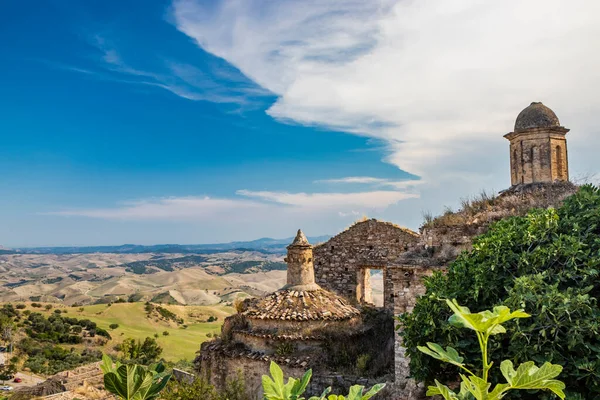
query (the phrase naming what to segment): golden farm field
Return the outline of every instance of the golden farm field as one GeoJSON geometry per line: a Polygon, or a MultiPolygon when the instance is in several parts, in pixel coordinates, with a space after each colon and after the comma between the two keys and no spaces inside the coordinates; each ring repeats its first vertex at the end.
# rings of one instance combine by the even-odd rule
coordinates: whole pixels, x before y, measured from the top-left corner
{"type": "Polygon", "coordinates": [[[184,325],[178,325],[174,322],[161,320],[155,315],[149,319],[144,308],[144,303],[115,303],[109,306],[105,304],[91,305],[79,307],[71,307],[53,304],[50,310],[45,309],[46,304],[41,302],[42,308],[33,308],[30,303],[25,303],[29,311],[42,313],[47,316],[53,313],[58,309],[67,313],[62,315],[79,319],[88,319],[96,323],[99,327],[107,330],[112,337],[103,348],[107,352],[114,352],[113,347],[128,337],[143,340],[147,337],[154,337],[158,335],[157,341],[163,349],[162,357],[166,360],[174,362],[183,359],[192,360],[201,343],[210,339],[209,335],[219,334],[224,318],[230,315],[235,311],[232,307],[223,305],[203,306],[160,305],[184,320],[184,325]],[[218,318],[213,322],[205,322],[211,316],[218,318]],[[110,324],[119,324],[118,328],[110,329],[110,324]],[[168,331],[168,336],[162,333],[168,331]]]}

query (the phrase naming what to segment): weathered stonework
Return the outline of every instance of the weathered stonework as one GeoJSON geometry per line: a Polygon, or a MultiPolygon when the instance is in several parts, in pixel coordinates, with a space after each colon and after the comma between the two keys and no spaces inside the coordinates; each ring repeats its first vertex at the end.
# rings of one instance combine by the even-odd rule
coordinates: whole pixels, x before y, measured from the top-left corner
{"type": "MultiPolygon", "coordinates": [[[[228,380],[233,379],[241,372],[249,392],[261,395],[261,375],[268,374],[269,362],[274,361],[281,365],[287,375],[299,377],[310,367],[313,371],[313,378],[309,390],[309,394],[320,394],[327,386],[346,385],[351,379],[359,358],[364,357],[374,361],[373,367],[362,367],[362,372],[380,376],[380,382],[386,373],[391,377],[393,345],[394,339],[390,312],[383,310],[359,310],[342,297],[319,286],[314,279],[312,247],[299,230],[293,243],[287,247],[288,253],[286,259],[288,266],[287,284],[282,289],[262,298],[248,299],[238,306],[238,313],[225,320],[220,338],[202,344],[200,354],[195,361],[197,371],[217,387],[222,389],[228,380]],[[344,368],[344,373],[338,373],[338,367],[344,368]]],[[[363,381],[368,384],[369,380],[356,376],[355,381],[363,381]]]]}
{"type": "Polygon", "coordinates": [[[412,312],[418,298],[425,293],[424,278],[445,269],[461,252],[471,250],[474,237],[486,232],[492,223],[511,216],[523,215],[532,208],[557,207],[568,196],[577,191],[577,186],[569,182],[567,151],[565,135],[569,130],[561,126],[555,114],[540,103],[533,103],[519,114],[514,131],[504,136],[510,141],[512,187],[495,196],[483,195],[456,212],[450,212],[426,222],[417,233],[389,222],[372,219],[359,222],[313,249],[300,231],[288,250],[288,283],[284,289],[248,305],[236,318],[229,317],[223,326],[224,338],[232,338],[231,342],[217,341],[203,344],[201,355],[196,359],[202,373],[218,386],[241,370],[250,388],[260,393],[260,377],[268,372],[268,361],[274,360],[281,364],[286,375],[299,376],[308,368],[316,368],[308,393],[317,394],[326,386],[333,386],[334,390],[341,393],[353,384],[371,385],[380,382],[387,382],[386,393],[377,397],[401,400],[418,400],[426,398],[424,385],[410,378],[409,360],[401,338],[393,329],[392,316],[412,312]],[[384,285],[384,306],[385,330],[393,339],[394,367],[393,376],[382,376],[370,380],[329,370],[322,364],[324,344],[328,342],[332,353],[347,349],[335,347],[353,343],[358,347],[379,346],[370,356],[379,357],[374,363],[387,364],[386,355],[390,353],[392,340],[387,341],[385,334],[377,336],[364,325],[365,312],[372,303],[370,276],[373,269],[382,270],[384,285]],[[293,344],[293,354],[283,356],[276,350],[283,345],[293,344]],[[334,336],[334,332],[346,332],[345,340],[334,336]],[[363,307],[360,314],[355,307],[363,307]]]}
{"type": "Polygon", "coordinates": [[[314,252],[315,274],[317,284],[326,289],[334,292],[356,304],[371,303],[370,292],[370,269],[376,269],[382,270],[384,279],[384,306],[390,310],[394,308],[393,283],[388,276],[388,269],[390,265],[394,264],[400,255],[419,241],[419,234],[391,223],[370,219],[355,224],[343,232],[335,236],[326,242],[315,247],[314,252]]]}
{"type": "Polygon", "coordinates": [[[561,126],[558,119],[552,110],[540,103],[533,103],[521,112],[517,118],[514,131],[504,136],[510,141],[511,185],[527,184],[542,182],[569,181],[566,133],[570,130],[561,126]]]}

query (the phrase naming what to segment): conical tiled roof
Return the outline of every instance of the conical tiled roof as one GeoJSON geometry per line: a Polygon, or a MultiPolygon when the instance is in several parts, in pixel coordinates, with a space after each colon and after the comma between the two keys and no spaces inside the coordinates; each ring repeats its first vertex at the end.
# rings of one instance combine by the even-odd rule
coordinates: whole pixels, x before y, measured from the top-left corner
{"type": "Polygon", "coordinates": [[[351,305],[344,299],[331,292],[322,289],[307,291],[286,290],[284,289],[271,294],[250,304],[243,314],[251,318],[262,319],[303,321],[316,320],[346,320],[360,315],[360,311],[351,305]]]}

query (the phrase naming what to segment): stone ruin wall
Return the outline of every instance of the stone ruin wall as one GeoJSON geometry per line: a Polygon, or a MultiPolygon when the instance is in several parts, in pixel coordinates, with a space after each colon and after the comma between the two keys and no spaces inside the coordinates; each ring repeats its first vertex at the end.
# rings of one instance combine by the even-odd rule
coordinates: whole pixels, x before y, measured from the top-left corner
{"type": "Polygon", "coordinates": [[[390,310],[394,308],[393,287],[393,281],[388,277],[388,267],[396,262],[400,255],[416,244],[419,240],[419,234],[391,223],[371,219],[358,223],[324,243],[316,246],[313,251],[316,283],[325,289],[334,292],[347,299],[354,304],[361,303],[361,294],[368,293],[370,288],[368,278],[365,285],[366,268],[381,269],[384,277],[384,306],[390,310]]]}
{"type": "MultiPolygon", "coordinates": [[[[207,352],[207,357],[203,359],[201,371],[206,372],[202,376],[215,386],[221,388],[226,386],[227,381],[242,376],[247,390],[256,399],[262,398],[262,375],[270,375],[269,369],[270,363],[262,360],[256,360],[243,355],[223,357],[219,352],[207,352]]],[[[332,393],[347,395],[350,385],[362,385],[368,388],[378,383],[382,383],[380,379],[372,379],[335,373],[318,373],[314,373],[305,393],[306,397],[313,396],[318,396],[328,387],[332,387],[332,393]]],[[[291,376],[299,378],[306,372],[306,366],[288,366],[285,362],[277,361],[282,370],[285,378],[291,376]]],[[[387,393],[381,393],[377,398],[388,399],[398,399],[398,395],[392,395],[393,389],[391,386],[387,393]]]]}
{"type": "MultiPolygon", "coordinates": [[[[423,236],[390,223],[371,219],[356,224],[328,241],[316,247],[314,251],[315,273],[317,283],[328,290],[334,291],[355,304],[365,303],[365,298],[361,296],[361,291],[371,289],[361,282],[365,278],[366,268],[382,269],[384,277],[384,307],[392,311],[396,315],[413,311],[417,298],[425,293],[424,278],[431,275],[436,270],[444,270],[445,262],[436,257],[430,260],[428,256],[432,249],[449,246],[448,255],[451,260],[463,250],[470,248],[470,238],[456,232],[456,235],[437,235],[433,232],[424,232],[423,236]]],[[[417,399],[423,396],[423,386],[410,379],[409,361],[400,336],[394,335],[394,382],[389,385],[389,389],[393,394],[392,398],[417,399]]]]}

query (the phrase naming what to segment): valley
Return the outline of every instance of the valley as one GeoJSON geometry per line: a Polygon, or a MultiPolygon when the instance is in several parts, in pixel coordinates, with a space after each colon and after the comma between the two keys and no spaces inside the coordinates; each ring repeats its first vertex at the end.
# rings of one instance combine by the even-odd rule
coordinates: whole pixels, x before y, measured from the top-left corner
{"type": "Polygon", "coordinates": [[[90,253],[68,254],[26,254],[20,253],[0,255],[0,302],[18,302],[31,301],[57,303],[69,306],[113,302],[119,299],[132,302],[149,301],[160,303],[186,305],[231,305],[235,298],[261,295],[277,289],[285,283],[285,267],[280,254],[251,251],[232,250],[209,254],[195,255],[180,253],[90,253]]]}

